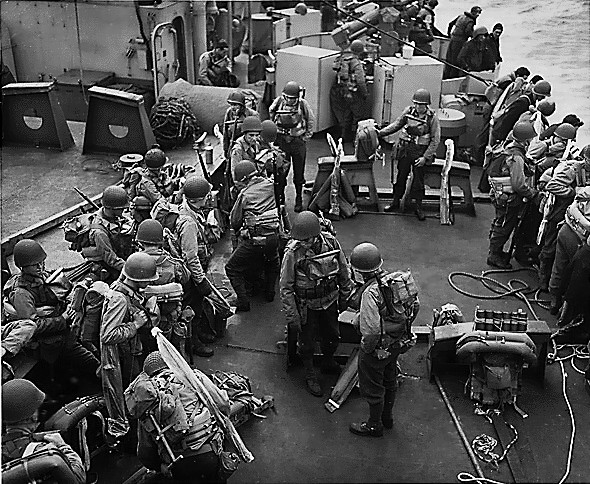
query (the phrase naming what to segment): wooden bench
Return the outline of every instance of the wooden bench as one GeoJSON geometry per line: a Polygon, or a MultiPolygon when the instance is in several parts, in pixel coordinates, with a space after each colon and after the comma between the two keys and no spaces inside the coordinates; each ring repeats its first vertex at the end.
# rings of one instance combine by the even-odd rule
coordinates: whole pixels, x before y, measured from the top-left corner
{"type": "MultiPolygon", "coordinates": [[[[460,205],[470,214],[475,215],[475,207],[470,178],[471,168],[468,163],[453,160],[450,172],[450,185],[459,187],[463,193],[463,203],[460,205]]],[[[444,160],[436,158],[433,164],[425,166],[425,171],[424,184],[431,188],[440,188],[441,180],[441,171],[444,164],[444,160]]]]}
{"type": "MultiPolygon", "coordinates": [[[[374,206],[380,211],[378,196],[373,169],[373,163],[367,162],[359,162],[354,155],[344,155],[341,160],[341,167],[346,173],[347,177],[357,196],[357,201],[357,205],[370,205],[374,206]],[[367,187],[369,192],[368,202],[362,197],[358,196],[359,191],[357,187],[367,187]]],[[[318,157],[318,168],[311,194],[312,199],[320,189],[325,181],[328,179],[334,168],[334,157],[330,156],[318,157]]]]}

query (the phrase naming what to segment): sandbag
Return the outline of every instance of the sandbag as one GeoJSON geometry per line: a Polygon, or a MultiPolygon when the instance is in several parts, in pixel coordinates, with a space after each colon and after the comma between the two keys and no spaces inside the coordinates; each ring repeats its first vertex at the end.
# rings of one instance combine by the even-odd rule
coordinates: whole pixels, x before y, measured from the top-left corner
{"type": "MultiPolygon", "coordinates": [[[[162,88],[159,95],[159,99],[165,99],[176,98],[183,99],[188,102],[197,119],[198,125],[204,130],[211,133],[215,124],[222,125],[225,113],[228,106],[227,99],[230,93],[236,89],[233,88],[197,85],[193,85],[183,79],[179,79],[171,83],[166,83],[162,88]]],[[[258,102],[261,98],[261,94],[255,91],[246,89],[240,89],[247,96],[254,96],[258,102]]]]}

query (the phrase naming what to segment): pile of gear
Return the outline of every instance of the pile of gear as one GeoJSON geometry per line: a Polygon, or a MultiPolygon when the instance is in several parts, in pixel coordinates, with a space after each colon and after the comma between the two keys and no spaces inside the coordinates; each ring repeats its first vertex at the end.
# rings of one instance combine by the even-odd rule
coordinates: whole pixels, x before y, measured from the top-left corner
{"type": "Polygon", "coordinates": [[[188,102],[179,98],[170,98],[168,99],[160,99],[152,108],[149,118],[150,124],[157,141],[161,146],[167,149],[180,146],[187,140],[192,140],[199,136],[202,130],[199,128],[197,119],[188,102]]]}

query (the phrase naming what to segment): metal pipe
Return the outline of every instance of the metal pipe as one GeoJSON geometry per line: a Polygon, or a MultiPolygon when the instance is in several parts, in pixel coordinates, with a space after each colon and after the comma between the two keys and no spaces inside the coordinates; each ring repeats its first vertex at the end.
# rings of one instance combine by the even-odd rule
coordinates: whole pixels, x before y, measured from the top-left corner
{"type": "Polygon", "coordinates": [[[480,478],[485,478],[484,474],[465,434],[450,402],[442,385],[438,376],[436,374],[434,378],[440,392],[443,400],[451,416],[455,426],[467,451],[471,461],[477,473],[480,478]]]}
{"type": "Polygon", "coordinates": [[[229,1],[227,6],[228,10],[228,20],[229,24],[228,29],[228,34],[229,54],[230,62],[233,70],[233,57],[234,59],[233,52],[233,2],[229,1]]]}
{"type": "Polygon", "coordinates": [[[200,63],[199,60],[202,54],[207,51],[207,41],[206,34],[207,30],[206,21],[206,2],[198,0],[192,0],[192,32],[193,48],[194,72],[195,79],[198,79],[198,72],[200,63]]]}
{"type": "Polygon", "coordinates": [[[340,13],[371,28],[375,29],[379,33],[406,45],[410,46],[422,53],[422,54],[440,62],[450,67],[454,68],[479,81],[480,81],[489,86],[492,82],[479,76],[473,74],[463,69],[437,57],[413,45],[409,42],[402,39],[398,36],[385,31],[360,18],[356,18],[351,14],[338,7],[331,4],[326,0],[322,0],[323,3],[330,6],[340,13]]]}
{"type": "Polygon", "coordinates": [[[249,16],[248,23],[248,50],[249,60],[251,59],[253,52],[253,23],[252,14],[251,3],[252,2],[248,1],[248,18],[249,16]]]}

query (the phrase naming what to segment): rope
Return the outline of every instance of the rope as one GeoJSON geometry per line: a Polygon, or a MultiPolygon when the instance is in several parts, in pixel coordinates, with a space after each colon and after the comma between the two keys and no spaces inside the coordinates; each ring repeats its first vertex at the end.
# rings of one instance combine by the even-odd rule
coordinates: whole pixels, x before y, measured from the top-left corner
{"type": "Polygon", "coordinates": [[[479,275],[461,271],[451,272],[448,276],[448,281],[451,287],[463,295],[473,298],[485,300],[494,300],[509,296],[514,296],[524,302],[534,319],[539,319],[530,302],[538,304],[542,308],[546,309],[547,300],[542,300],[537,297],[541,291],[539,288],[532,288],[524,281],[520,279],[511,279],[507,283],[503,283],[493,278],[488,276],[488,274],[503,273],[511,273],[523,271],[535,271],[535,268],[526,267],[521,268],[503,270],[499,269],[484,271],[479,275]],[[466,291],[455,284],[454,278],[461,276],[479,281],[485,286],[484,287],[495,294],[476,294],[466,291]],[[534,297],[529,299],[527,294],[534,294],[534,297]]]}
{"type": "Polygon", "coordinates": [[[476,455],[483,461],[487,463],[491,463],[497,470],[501,461],[506,458],[508,452],[518,439],[518,433],[515,427],[504,420],[505,425],[509,427],[514,432],[514,437],[506,447],[500,456],[492,451],[497,445],[497,440],[486,434],[481,434],[474,438],[471,445],[476,455]]]}
{"type": "Polygon", "coordinates": [[[547,355],[547,360],[548,364],[552,364],[554,362],[564,362],[569,360],[572,367],[575,371],[581,374],[585,374],[585,371],[577,367],[574,362],[576,358],[579,359],[586,360],[590,359],[589,351],[587,345],[571,345],[569,344],[557,345],[553,339],[555,351],[547,355]],[[562,357],[557,356],[560,351],[564,349],[569,349],[573,351],[569,354],[562,357]]]}

